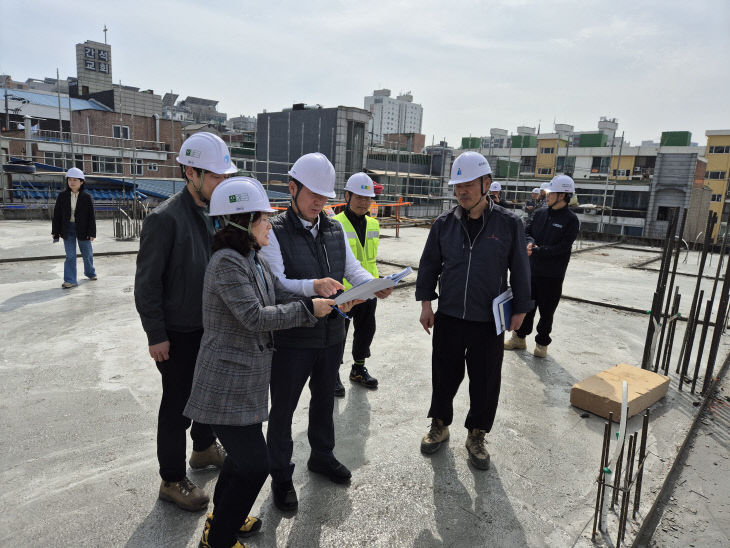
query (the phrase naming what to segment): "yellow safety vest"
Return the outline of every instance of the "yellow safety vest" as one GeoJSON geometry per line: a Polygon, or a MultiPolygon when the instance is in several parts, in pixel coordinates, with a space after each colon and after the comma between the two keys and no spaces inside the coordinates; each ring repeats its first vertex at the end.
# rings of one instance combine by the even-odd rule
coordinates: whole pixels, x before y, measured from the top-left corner
{"type": "MultiPolygon", "coordinates": [[[[334,218],[342,224],[350,246],[354,255],[365,270],[375,277],[379,276],[376,263],[377,252],[379,243],[379,222],[370,216],[366,216],[366,223],[365,246],[361,244],[355,229],[343,211],[335,216],[334,218]]],[[[353,286],[345,279],[342,280],[346,290],[353,286]]]]}

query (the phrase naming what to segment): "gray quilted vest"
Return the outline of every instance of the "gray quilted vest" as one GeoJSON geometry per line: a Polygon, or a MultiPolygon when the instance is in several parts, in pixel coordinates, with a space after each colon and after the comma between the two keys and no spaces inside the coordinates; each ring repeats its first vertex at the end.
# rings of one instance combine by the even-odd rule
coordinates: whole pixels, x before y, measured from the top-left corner
{"type": "MultiPolygon", "coordinates": [[[[345,242],[341,225],[320,212],[318,236],[314,239],[310,232],[304,227],[290,206],[285,212],[271,219],[271,223],[280,247],[283,260],[285,276],[289,279],[317,279],[329,277],[339,281],[343,281],[346,261],[345,242]]],[[[344,319],[333,311],[330,315],[320,319],[315,326],[294,328],[278,331],[274,333],[275,346],[301,348],[323,348],[342,343],[345,337],[344,319]]]]}

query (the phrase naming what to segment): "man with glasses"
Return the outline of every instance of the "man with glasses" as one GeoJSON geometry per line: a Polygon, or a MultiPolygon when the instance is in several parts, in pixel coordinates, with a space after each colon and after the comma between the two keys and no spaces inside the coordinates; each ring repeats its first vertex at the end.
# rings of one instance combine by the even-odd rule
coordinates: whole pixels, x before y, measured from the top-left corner
{"type": "Polygon", "coordinates": [[[182,190],[154,209],[144,220],[137,259],[134,296],[137,309],[148,340],[149,354],[155,361],[162,378],[162,397],[158,416],[157,453],[162,481],[158,498],[174,503],[184,510],[198,511],[208,507],[209,497],[185,475],[186,431],[190,426],[193,449],[189,462],[192,468],[220,467],[227,455],[218,443],[210,426],[192,422],[182,414],[190,394],[196,360],[203,332],[202,301],[204,275],[210,257],[214,227],[208,215],[209,200],[215,187],[238,169],[231,163],[229,150],[219,136],[206,132],[198,132],[184,141],[177,158],[186,184],[182,190]]]}
{"type": "MultiPolygon", "coordinates": [[[[294,465],[291,461],[293,450],[291,427],[294,412],[305,384],[309,378],[310,393],[308,435],[311,451],[307,465],[310,471],[324,475],[335,483],[347,484],[352,474],[334,455],[335,442],[333,417],[334,391],[345,335],[344,319],[336,310],[319,321],[315,326],[289,329],[276,332],[274,338],[275,349],[270,382],[271,406],[267,436],[274,503],[281,511],[294,511],[298,506],[298,497],[292,481],[294,465]]],[[[323,213],[327,199],[335,197],[335,169],[322,153],[310,153],[299,158],[288,173],[291,204],[285,212],[271,219],[272,229],[268,245],[259,252],[269,264],[273,273],[288,290],[297,295],[330,297],[345,288],[340,281],[346,278],[356,285],[374,278],[361,266],[352,253],[341,225],[323,213]]],[[[391,293],[390,289],[377,294],[382,298],[391,293]]]]}

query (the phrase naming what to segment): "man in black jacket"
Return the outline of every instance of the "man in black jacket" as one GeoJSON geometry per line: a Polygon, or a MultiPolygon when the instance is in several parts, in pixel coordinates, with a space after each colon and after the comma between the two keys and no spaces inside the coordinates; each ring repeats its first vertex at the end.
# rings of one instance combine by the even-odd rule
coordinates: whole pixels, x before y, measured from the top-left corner
{"type": "MultiPolygon", "coordinates": [[[[203,131],[191,136],[183,143],[177,159],[187,183],[183,189],[156,208],[145,219],[141,233],[135,280],[135,303],[147,336],[150,356],[154,359],[162,378],[162,398],[159,411],[157,435],[157,453],[162,481],[159,493],[160,499],[169,501],[186,510],[195,511],[207,508],[209,497],[186,476],[186,431],[192,422],[182,414],[191,391],[196,360],[203,331],[202,316],[202,299],[204,275],[210,257],[214,227],[208,215],[208,202],[216,186],[237,169],[231,163],[228,148],[218,136],[203,131]]],[[[193,448],[189,463],[193,469],[222,465],[225,455],[210,426],[193,422],[191,429],[193,448]]]]}
{"type": "Polygon", "coordinates": [[[504,345],[504,349],[526,349],[525,339],[532,331],[536,309],[540,311],[540,319],[537,325],[536,345],[534,355],[543,359],[547,354],[547,347],[551,342],[550,333],[552,329],[553,317],[561,296],[563,282],[570,258],[572,245],[578,233],[579,223],[577,216],[567,207],[576,188],[573,179],[566,175],[559,175],[553,178],[546,190],[546,207],[538,209],[526,229],[527,241],[527,252],[530,257],[532,273],[532,296],[537,305],[527,315],[521,326],[504,345]]]}
{"type": "Polygon", "coordinates": [[[464,377],[465,361],[469,376],[470,407],[465,423],[468,433],[466,444],[470,460],[477,469],[489,468],[489,455],[485,446],[485,434],[491,430],[496,412],[500,390],[503,353],[503,333],[497,334],[492,308],[492,301],[508,288],[508,278],[514,294],[510,330],[519,329],[526,312],[532,308],[530,297],[530,275],[523,224],[515,214],[493,203],[487,195],[491,180],[491,169],[486,159],[479,153],[468,151],[459,156],[453,164],[449,184],[453,186],[459,205],[439,216],[433,224],[420,261],[416,289],[416,300],[422,303],[420,322],[428,334],[434,328],[432,359],[432,396],[428,417],[432,418],[431,428],[421,442],[421,451],[426,454],[435,453],[449,437],[448,427],[453,420],[453,400],[464,377]],[[434,314],[431,302],[438,299],[438,311],[434,314]]]}

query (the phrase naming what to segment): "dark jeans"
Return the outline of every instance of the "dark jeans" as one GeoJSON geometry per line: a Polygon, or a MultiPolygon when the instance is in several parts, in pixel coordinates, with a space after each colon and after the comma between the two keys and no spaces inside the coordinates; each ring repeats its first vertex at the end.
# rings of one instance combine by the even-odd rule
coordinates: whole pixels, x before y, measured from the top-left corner
{"type": "Polygon", "coordinates": [[[539,310],[540,316],[537,326],[537,334],[535,338],[536,343],[543,346],[548,346],[552,341],[550,335],[552,328],[554,314],[557,308],[562,292],[563,279],[559,278],[537,277],[533,275],[531,285],[532,297],[537,306],[527,314],[519,330],[516,332],[519,337],[524,338],[532,332],[536,311],[539,310]]]}
{"type": "Polygon", "coordinates": [[[437,312],[435,316],[433,336],[432,367],[432,398],[428,417],[441,419],[446,426],[453,422],[453,400],[464,377],[465,369],[465,361],[469,377],[470,406],[465,422],[465,428],[470,429],[476,428],[490,431],[494,421],[500,392],[504,334],[497,335],[494,323],[468,321],[444,315],[437,312]]]}
{"type": "Polygon", "coordinates": [[[336,374],[342,355],[342,342],[322,349],[309,349],[277,347],[273,357],[270,386],[271,400],[267,438],[272,479],[278,484],[292,479],[294,468],[291,458],[293,453],[293,444],[291,428],[293,415],[308,377],[310,392],[308,435],[311,451],[311,459],[325,463],[334,460],[333,450],[335,445],[333,414],[336,374]]]}
{"type": "Polygon", "coordinates": [[[354,361],[363,360],[370,357],[370,346],[373,340],[376,330],[376,324],[375,315],[377,304],[377,299],[370,299],[358,305],[351,309],[349,314],[353,321],[345,320],[345,338],[349,329],[350,323],[353,323],[354,332],[353,333],[352,356],[354,361]]]}
{"type": "Polygon", "coordinates": [[[157,452],[160,469],[160,475],[165,482],[178,482],[186,476],[186,431],[192,424],[191,435],[194,451],[203,451],[215,442],[215,436],[210,426],[194,422],[182,414],[190,394],[195,366],[203,330],[186,333],[168,331],[170,346],[170,355],[168,360],[156,363],[162,377],[162,397],[158,417],[157,440],[157,452]]]}
{"type": "Polygon", "coordinates": [[[221,469],[213,496],[214,507],[213,512],[214,516],[209,534],[208,540],[211,546],[228,548],[234,545],[237,539],[236,535],[249,513],[269,473],[268,454],[261,423],[246,426],[214,425],[213,430],[227,452],[227,456],[221,469]]]}

